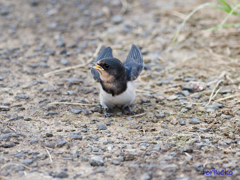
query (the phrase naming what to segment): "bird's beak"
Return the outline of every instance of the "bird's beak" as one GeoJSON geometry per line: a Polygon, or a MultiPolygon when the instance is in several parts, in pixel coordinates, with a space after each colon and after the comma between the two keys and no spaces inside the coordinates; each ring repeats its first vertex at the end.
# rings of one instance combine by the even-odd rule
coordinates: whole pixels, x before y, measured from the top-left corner
{"type": "Polygon", "coordinates": [[[97,65],[93,67],[93,68],[97,70],[102,70],[100,71],[104,70],[101,66],[97,65]]]}

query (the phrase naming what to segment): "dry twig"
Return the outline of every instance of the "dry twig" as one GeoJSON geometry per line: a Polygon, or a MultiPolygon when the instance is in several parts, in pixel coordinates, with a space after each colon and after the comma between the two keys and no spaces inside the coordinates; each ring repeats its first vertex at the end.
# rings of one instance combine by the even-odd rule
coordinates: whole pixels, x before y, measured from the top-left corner
{"type": "Polygon", "coordinates": [[[64,102],[53,102],[48,104],[49,105],[61,104],[68,105],[72,105],[85,106],[92,106],[96,104],[88,104],[78,103],[64,102]]]}
{"type": "Polygon", "coordinates": [[[53,162],[52,159],[51,155],[47,148],[45,147],[46,150],[49,156],[50,162],[53,162]]]}
{"type": "Polygon", "coordinates": [[[234,94],[236,95],[232,95],[222,98],[221,98],[217,100],[214,101],[216,102],[224,101],[225,100],[234,98],[239,96],[239,94],[234,94]]]}
{"type": "Polygon", "coordinates": [[[7,125],[7,127],[15,132],[17,131],[13,128],[7,125]]]}
{"type": "Polygon", "coordinates": [[[93,55],[86,63],[73,66],[65,68],[64,68],[50,72],[44,74],[44,77],[48,77],[52,75],[57,73],[66,71],[71,70],[72,70],[84,67],[89,64],[95,59],[93,58],[96,58],[102,46],[102,43],[100,43],[97,48],[94,54],[93,55]]]}
{"type": "MultiPolygon", "coordinates": [[[[214,88],[211,94],[208,102],[205,106],[208,106],[213,98],[214,97],[214,93],[216,89],[219,85],[222,81],[223,82],[222,78],[221,81],[220,79],[214,88]]],[[[218,91],[217,90],[217,92],[218,92],[218,91]]]]}

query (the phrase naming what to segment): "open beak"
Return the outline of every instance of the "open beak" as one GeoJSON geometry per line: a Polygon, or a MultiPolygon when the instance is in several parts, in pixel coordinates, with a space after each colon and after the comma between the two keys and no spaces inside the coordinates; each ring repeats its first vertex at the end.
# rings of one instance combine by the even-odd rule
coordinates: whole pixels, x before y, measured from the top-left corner
{"type": "Polygon", "coordinates": [[[93,68],[97,70],[102,70],[100,71],[104,70],[101,66],[97,65],[93,67],[93,68]]]}

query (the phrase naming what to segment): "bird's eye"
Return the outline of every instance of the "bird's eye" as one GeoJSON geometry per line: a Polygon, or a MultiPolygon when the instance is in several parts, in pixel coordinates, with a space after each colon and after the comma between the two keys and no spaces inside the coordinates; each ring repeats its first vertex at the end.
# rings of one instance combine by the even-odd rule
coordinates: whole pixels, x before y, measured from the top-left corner
{"type": "Polygon", "coordinates": [[[104,66],[107,70],[110,66],[108,64],[104,64],[104,66]]]}

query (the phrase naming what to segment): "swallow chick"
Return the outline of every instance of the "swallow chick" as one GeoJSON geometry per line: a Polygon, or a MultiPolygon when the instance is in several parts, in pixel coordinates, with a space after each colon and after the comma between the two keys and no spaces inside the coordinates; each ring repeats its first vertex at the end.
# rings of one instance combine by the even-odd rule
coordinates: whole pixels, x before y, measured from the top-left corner
{"type": "Polygon", "coordinates": [[[133,44],[125,62],[123,63],[112,55],[112,51],[111,46],[102,51],[95,60],[95,65],[91,69],[91,73],[93,77],[96,81],[100,83],[100,103],[105,111],[104,113],[105,117],[109,117],[113,115],[112,112],[112,108],[116,106],[118,107],[122,107],[125,113],[130,114],[128,113],[135,114],[131,110],[129,106],[135,98],[135,89],[136,91],[135,81],[140,74],[143,69],[143,60],[142,55],[140,49],[133,44]]]}

